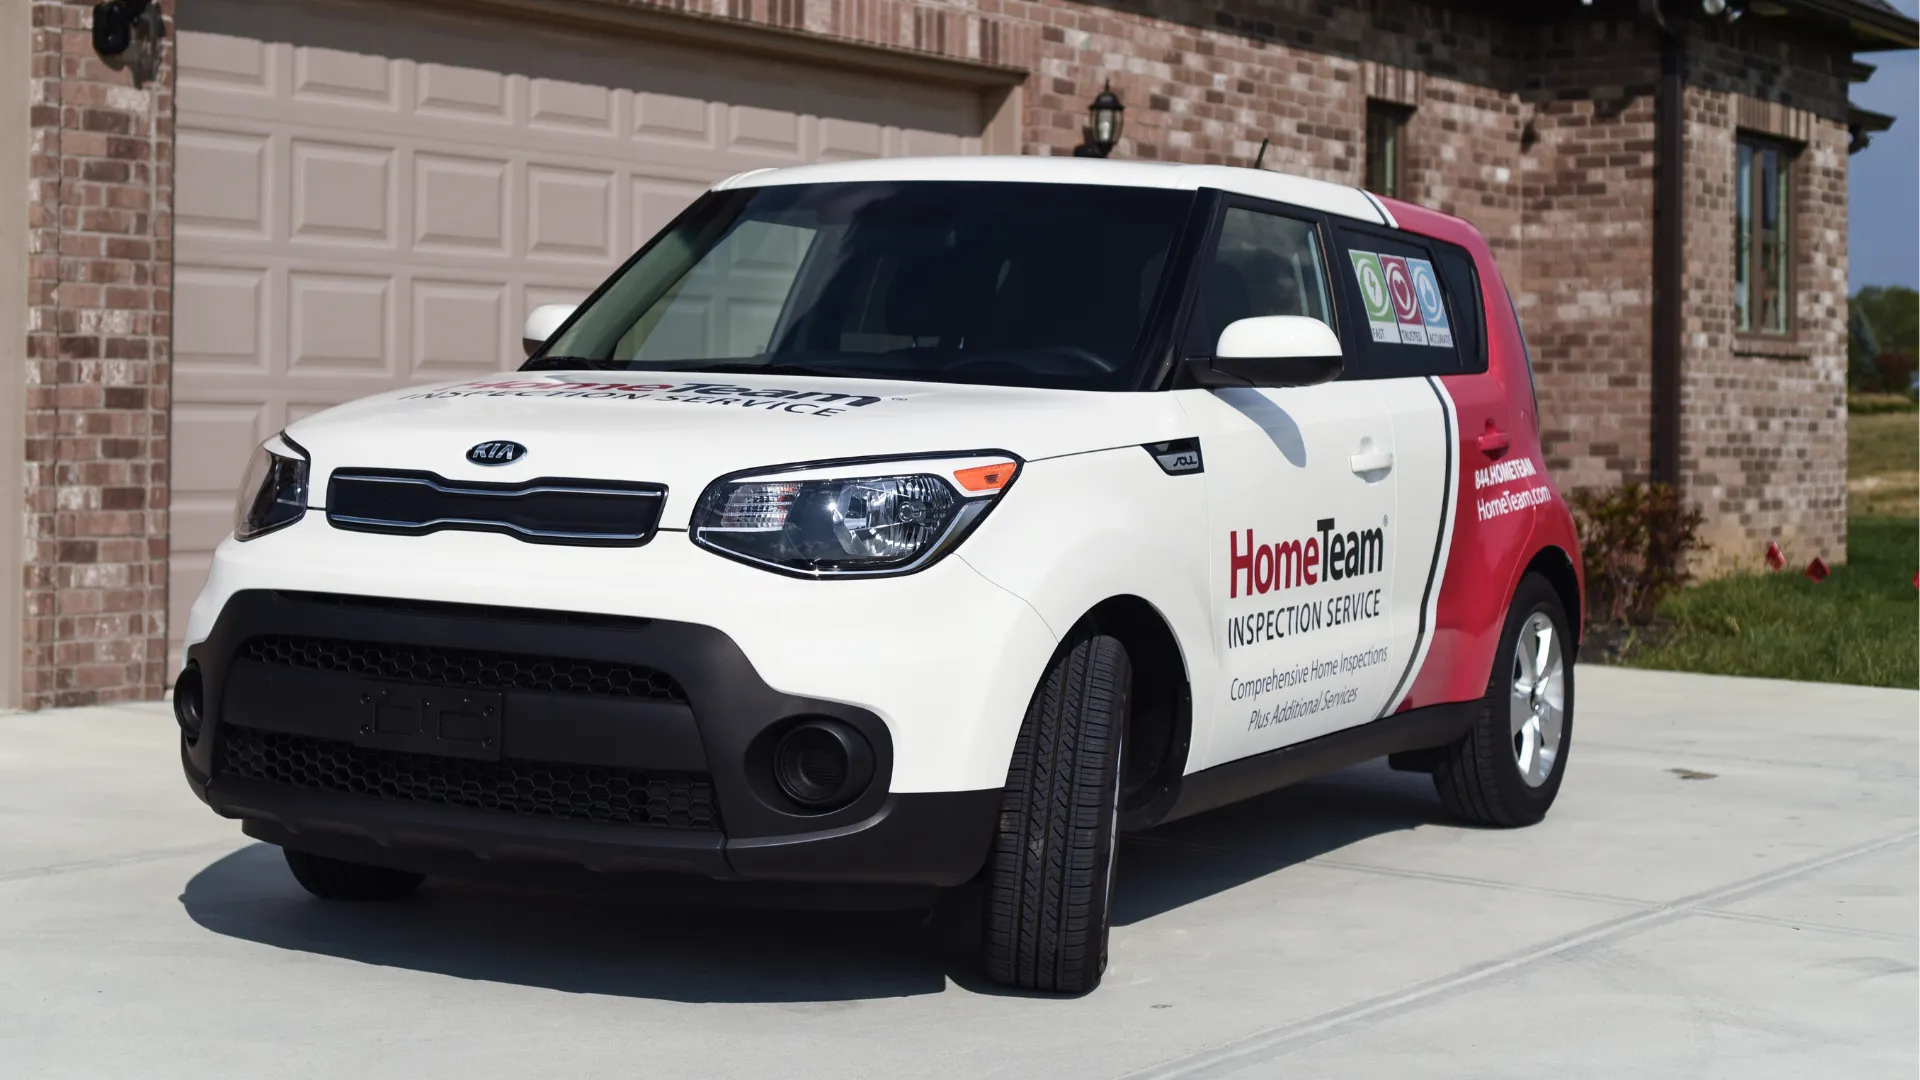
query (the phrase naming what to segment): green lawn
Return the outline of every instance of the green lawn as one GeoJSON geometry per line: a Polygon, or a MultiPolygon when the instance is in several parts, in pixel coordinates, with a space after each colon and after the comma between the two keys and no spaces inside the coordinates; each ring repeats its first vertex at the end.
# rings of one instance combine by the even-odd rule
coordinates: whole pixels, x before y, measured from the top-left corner
{"type": "Polygon", "coordinates": [[[1849,423],[1849,512],[1861,516],[1904,516],[1910,518],[1920,514],[1920,414],[1911,412],[1851,416],[1849,423]]]}
{"type": "Polygon", "coordinates": [[[1851,416],[1849,426],[1849,537],[1847,562],[1820,584],[1807,580],[1796,565],[1772,574],[1746,574],[1693,585],[1665,601],[1657,624],[1632,630],[1613,662],[1636,667],[1920,689],[1920,591],[1914,587],[1920,564],[1920,486],[1920,418],[1911,412],[1851,416]]]}
{"type": "Polygon", "coordinates": [[[1637,630],[1617,661],[1635,667],[1920,689],[1920,592],[1912,583],[1920,557],[1920,519],[1855,517],[1850,522],[1848,562],[1820,584],[1808,580],[1795,567],[1773,574],[1736,576],[1694,585],[1664,603],[1661,623],[1637,630]]]}

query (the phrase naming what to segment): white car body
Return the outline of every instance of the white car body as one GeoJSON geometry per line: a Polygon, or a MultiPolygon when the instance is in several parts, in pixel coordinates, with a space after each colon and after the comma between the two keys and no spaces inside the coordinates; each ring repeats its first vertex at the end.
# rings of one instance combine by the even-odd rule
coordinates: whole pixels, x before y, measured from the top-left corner
{"type": "MultiPolygon", "coordinates": [[[[746,174],[722,182],[676,226],[655,279],[646,248],[575,315],[542,308],[526,332],[546,343],[522,371],[391,391],[299,420],[264,448],[186,627],[188,665],[175,692],[189,785],[216,810],[287,850],[304,885],[322,895],[391,895],[406,882],[331,873],[465,872],[520,863],[770,881],[957,886],[1012,856],[1016,784],[1049,684],[1095,635],[1130,654],[1118,705],[1131,754],[1100,744],[1110,837],[1381,754],[1440,775],[1435,755],[1505,718],[1490,701],[1526,616],[1528,673],[1513,682],[1515,768],[1487,820],[1536,821],[1557,790],[1570,685],[1548,640],[1578,625],[1579,569],[1570,516],[1545,477],[1525,346],[1485,242],[1462,222],[1334,184],[1244,169],[1024,158],[852,162],[746,174]],[[1078,186],[1058,200],[1092,201],[1096,188],[1187,194],[1117,197],[1185,222],[1137,265],[1104,256],[1137,323],[1135,384],[1053,388],[1106,357],[1074,339],[1028,345],[1031,380],[969,381],[948,369],[1011,364],[1002,307],[953,343],[938,326],[964,303],[948,291],[901,292],[922,260],[959,264],[960,227],[889,218],[871,249],[826,236],[845,206],[934,206],[999,183],[1078,186]],[[789,539],[811,489],[903,478],[934,494],[917,501],[831,503],[839,536],[922,536],[910,561],[859,563],[789,539]],[[935,365],[923,379],[840,373],[816,363],[769,363],[823,310],[864,319],[885,307],[887,323],[827,322],[845,356],[935,365]],[[530,526],[523,508],[583,494],[650,507],[630,535],[530,526]],[[735,338],[763,332],[756,361],[677,367],[644,359],[650,335],[735,338]],[[843,733],[825,782],[847,792],[813,802],[790,782],[787,743],[810,723],[843,733]],[[819,215],[800,252],[783,265],[752,246],[706,260],[749,219],[780,244],[794,207],[819,215]],[[402,522],[366,509],[402,487],[426,509],[402,522]],[[701,235],[701,207],[754,207],[701,235]],[[635,352],[567,355],[565,343],[592,339],[635,352]],[[1247,275],[1270,294],[1255,311],[1247,275]]],[[[999,276],[953,277],[994,304],[1022,310],[1006,214],[1038,214],[1035,186],[971,224],[999,276]]],[[[995,973],[1022,986],[1089,986],[1083,940],[1067,974],[995,973]]]]}

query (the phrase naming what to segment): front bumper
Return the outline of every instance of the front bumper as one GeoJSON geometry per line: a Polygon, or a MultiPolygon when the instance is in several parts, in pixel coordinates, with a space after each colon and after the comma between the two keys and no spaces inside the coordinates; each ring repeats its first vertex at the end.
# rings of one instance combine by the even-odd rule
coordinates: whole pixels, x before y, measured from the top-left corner
{"type": "Polygon", "coordinates": [[[920,793],[894,791],[895,745],[888,723],[866,708],[774,690],[726,633],[698,623],[249,588],[230,595],[210,631],[187,651],[202,680],[201,726],[196,738],[183,741],[183,767],[195,794],[257,838],[338,857],[435,873],[561,864],[604,873],[672,872],[718,879],[948,886],[970,880],[984,862],[999,804],[997,788],[920,793]],[[772,732],[799,716],[828,717],[860,731],[874,750],[874,781],[851,804],[828,813],[808,813],[782,797],[767,764],[772,732]]]}

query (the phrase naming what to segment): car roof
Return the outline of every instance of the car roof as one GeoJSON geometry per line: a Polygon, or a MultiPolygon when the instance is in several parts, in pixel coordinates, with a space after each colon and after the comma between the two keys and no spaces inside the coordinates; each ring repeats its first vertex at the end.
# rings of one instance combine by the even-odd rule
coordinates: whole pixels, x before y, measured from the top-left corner
{"type": "Polygon", "coordinates": [[[716,190],[785,185],[890,181],[950,181],[1073,184],[1192,190],[1211,188],[1289,204],[1375,224],[1395,224],[1375,197],[1357,188],[1279,172],[1240,167],[1039,156],[957,156],[953,157],[889,158],[827,163],[740,173],[716,185],[716,190]]]}

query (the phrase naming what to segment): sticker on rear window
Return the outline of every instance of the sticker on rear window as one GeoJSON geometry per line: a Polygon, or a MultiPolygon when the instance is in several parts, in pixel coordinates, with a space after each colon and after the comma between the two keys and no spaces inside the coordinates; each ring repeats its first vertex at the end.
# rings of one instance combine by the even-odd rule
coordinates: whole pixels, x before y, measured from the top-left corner
{"type": "Polygon", "coordinates": [[[1349,253],[1353,265],[1370,326],[1372,338],[1375,342],[1396,342],[1399,337],[1392,304],[1388,296],[1384,272],[1376,254],[1356,250],[1349,253]]]}
{"type": "Polygon", "coordinates": [[[1452,348],[1453,339],[1438,278],[1430,261],[1350,249],[1349,253],[1374,342],[1452,348]]]}
{"type": "Polygon", "coordinates": [[[1437,276],[1431,263],[1427,260],[1408,258],[1407,262],[1412,274],[1414,292],[1426,330],[1428,345],[1450,347],[1453,343],[1444,303],[1437,276]]]}
{"type": "Polygon", "coordinates": [[[1427,345],[1427,337],[1418,302],[1414,294],[1411,271],[1404,258],[1382,254],[1378,256],[1386,276],[1388,291],[1398,326],[1400,340],[1403,344],[1427,345]]]}

